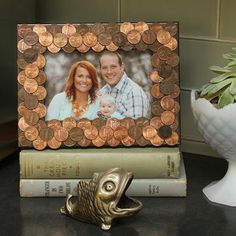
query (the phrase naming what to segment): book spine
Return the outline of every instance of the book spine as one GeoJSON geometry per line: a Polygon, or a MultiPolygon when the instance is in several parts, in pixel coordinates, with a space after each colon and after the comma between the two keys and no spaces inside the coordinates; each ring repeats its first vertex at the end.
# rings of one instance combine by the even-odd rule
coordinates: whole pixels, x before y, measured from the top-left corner
{"type": "Polygon", "coordinates": [[[79,179],[90,178],[94,172],[101,172],[114,167],[120,167],[132,172],[136,178],[146,179],[153,178],[179,178],[180,158],[180,152],[160,153],[126,153],[120,152],[112,153],[86,152],[82,153],[76,152],[71,153],[43,152],[38,151],[32,152],[28,152],[20,151],[20,178],[25,179],[79,179]]]}
{"type": "MultiPolygon", "coordinates": [[[[70,192],[73,196],[77,196],[77,185],[80,179],[20,179],[20,196],[23,197],[65,197],[70,192]]],[[[134,179],[126,192],[126,194],[130,196],[149,197],[162,197],[166,196],[173,197],[186,197],[186,180],[182,179],[134,179]]]]}

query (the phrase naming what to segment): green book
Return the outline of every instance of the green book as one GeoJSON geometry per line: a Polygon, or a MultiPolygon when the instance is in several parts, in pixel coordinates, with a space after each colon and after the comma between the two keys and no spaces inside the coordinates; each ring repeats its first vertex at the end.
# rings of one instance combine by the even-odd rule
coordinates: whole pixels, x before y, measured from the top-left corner
{"type": "Polygon", "coordinates": [[[59,179],[82,178],[91,178],[93,173],[103,171],[113,167],[120,167],[132,172],[133,172],[135,178],[178,178],[180,171],[180,153],[179,148],[171,147],[152,148],[121,148],[111,149],[113,148],[74,149],[44,150],[45,151],[27,150],[22,150],[20,153],[20,178],[31,179],[59,179]]]}

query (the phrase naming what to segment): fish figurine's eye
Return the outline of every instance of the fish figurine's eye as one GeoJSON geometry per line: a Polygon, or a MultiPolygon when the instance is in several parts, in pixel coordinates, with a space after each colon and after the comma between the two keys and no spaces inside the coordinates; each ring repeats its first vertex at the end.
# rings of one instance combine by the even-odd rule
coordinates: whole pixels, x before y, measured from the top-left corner
{"type": "Polygon", "coordinates": [[[103,186],[105,190],[109,192],[113,190],[114,190],[115,186],[116,185],[112,182],[110,181],[106,181],[108,182],[105,182],[103,186]]]}

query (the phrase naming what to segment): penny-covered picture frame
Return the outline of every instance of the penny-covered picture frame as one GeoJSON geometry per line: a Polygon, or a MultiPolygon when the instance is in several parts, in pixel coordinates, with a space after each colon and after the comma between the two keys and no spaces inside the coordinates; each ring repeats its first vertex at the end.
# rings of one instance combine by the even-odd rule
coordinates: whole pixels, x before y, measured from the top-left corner
{"type": "Polygon", "coordinates": [[[49,148],[56,149],[64,147],[97,147],[168,146],[178,145],[180,140],[179,119],[180,106],[179,101],[180,90],[179,85],[178,27],[178,22],[147,23],[143,22],[132,23],[128,22],[121,23],[67,24],[19,24],[17,28],[18,70],[17,80],[18,84],[18,109],[19,147],[33,147],[38,150],[49,148]]]}

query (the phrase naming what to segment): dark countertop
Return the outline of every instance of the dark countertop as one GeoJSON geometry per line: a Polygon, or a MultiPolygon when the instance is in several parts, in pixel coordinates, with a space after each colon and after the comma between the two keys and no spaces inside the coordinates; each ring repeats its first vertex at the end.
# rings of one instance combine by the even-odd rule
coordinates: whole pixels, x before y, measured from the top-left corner
{"type": "Polygon", "coordinates": [[[184,159],[188,182],[188,196],[184,198],[138,198],[143,202],[144,206],[143,210],[137,215],[131,218],[115,220],[110,231],[102,231],[97,226],[79,222],[60,214],[59,209],[64,203],[64,198],[20,198],[18,191],[19,172],[18,159],[19,154],[15,153],[0,163],[0,177],[1,181],[0,190],[0,199],[1,203],[0,218],[0,235],[12,236],[17,235],[33,236],[42,235],[58,236],[67,235],[96,235],[109,236],[114,235],[131,236],[146,235],[144,236],[181,235],[191,236],[194,235],[200,236],[209,235],[215,236],[220,235],[236,235],[236,207],[229,207],[210,203],[204,196],[201,189],[212,181],[222,178],[227,168],[227,163],[225,160],[208,157],[202,157],[198,155],[184,153],[184,159]]]}

